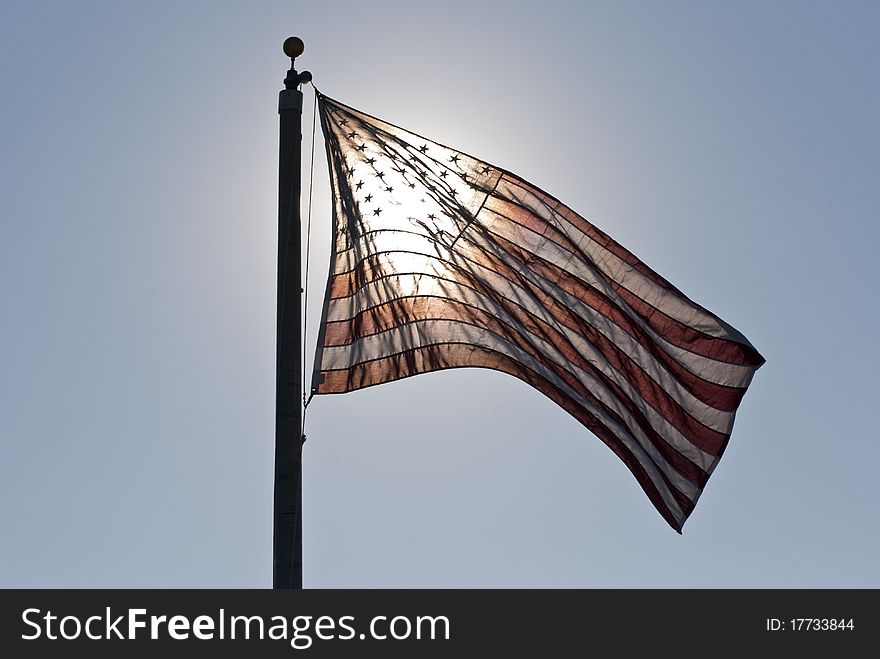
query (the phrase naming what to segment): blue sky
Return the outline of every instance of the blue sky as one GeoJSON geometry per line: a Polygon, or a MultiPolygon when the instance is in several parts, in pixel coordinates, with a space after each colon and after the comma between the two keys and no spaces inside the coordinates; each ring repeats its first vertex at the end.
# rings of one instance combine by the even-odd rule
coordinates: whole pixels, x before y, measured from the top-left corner
{"type": "MultiPolygon", "coordinates": [[[[568,2],[106,3],[5,2],[0,9],[0,437],[0,587],[267,587],[271,584],[277,144],[277,94],[287,67],[280,43],[292,33],[306,40],[302,60],[324,94],[506,168],[546,190],[602,228],[690,296],[739,328],[768,359],[743,401],[730,445],[681,537],[669,529],[618,458],[563,411],[518,380],[493,372],[461,370],[427,375],[347,395],[315,399],[309,410],[304,460],[304,584],[308,587],[880,587],[880,535],[875,514],[880,443],[873,416],[878,368],[876,288],[880,158],[879,9],[875,3],[568,2]]],[[[326,272],[330,205],[321,142],[316,155],[310,326],[312,341],[326,272]]],[[[308,158],[312,92],[306,88],[304,157],[308,158]]]]}

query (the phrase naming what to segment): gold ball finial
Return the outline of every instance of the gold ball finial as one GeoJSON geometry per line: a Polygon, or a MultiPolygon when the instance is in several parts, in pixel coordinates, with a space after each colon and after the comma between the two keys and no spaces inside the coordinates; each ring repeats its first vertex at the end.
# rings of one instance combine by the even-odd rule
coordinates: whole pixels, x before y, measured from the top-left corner
{"type": "Polygon", "coordinates": [[[288,37],[283,44],[283,52],[292,59],[294,59],[299,56],[304,52],[304,43],[299,37],[288,37]]]}

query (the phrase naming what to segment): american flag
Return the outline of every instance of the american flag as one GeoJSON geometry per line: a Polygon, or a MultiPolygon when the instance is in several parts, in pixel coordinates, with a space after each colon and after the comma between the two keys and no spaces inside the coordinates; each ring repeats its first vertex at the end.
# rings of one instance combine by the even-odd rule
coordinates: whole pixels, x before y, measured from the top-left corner
{"type": "Polygon", "coordinates": [[[628,467],[663,518],[679,533],[728,443],[737,407],[763,358],[741,333],[691,300],[614,240],[550,195],[508,171],[354,109],[319,93],[320,116],[330,168],[334,207],[331,266],[312,381],[312,394],[344,393],[422,373],[457,367],[482,367],[512,374],[548,396],[607,444],[628,467]]]}

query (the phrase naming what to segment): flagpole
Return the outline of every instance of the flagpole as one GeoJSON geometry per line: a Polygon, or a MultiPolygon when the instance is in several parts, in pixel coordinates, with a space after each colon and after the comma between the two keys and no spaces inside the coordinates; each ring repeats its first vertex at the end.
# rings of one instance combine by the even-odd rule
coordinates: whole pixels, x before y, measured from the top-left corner
{"type": "Polygon", "coordinates": [[[302,336],[301,229],[300,206],[301,180],[301,122],[303,95],[298,86],[311,80],[309,72],[296,73],[294,60],[304,51],[304,43],[298,37],[291,37],[284,41],[283,50],[292,62],[284,82],[285,88],[279,94],[280,135],[279,142],[278,252],[276,331],[276,402],[273,561],[273,589],[302,589],[302,487],[301,480],[302,432],[302,336]]]}

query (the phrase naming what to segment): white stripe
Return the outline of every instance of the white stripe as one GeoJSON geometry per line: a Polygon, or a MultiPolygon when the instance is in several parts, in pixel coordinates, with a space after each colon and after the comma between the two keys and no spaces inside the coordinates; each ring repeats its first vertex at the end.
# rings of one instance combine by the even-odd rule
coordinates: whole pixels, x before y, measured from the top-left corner
{"type": "MultiPolygon", "coordinates": [[[[714,461],[715,457],[703,451],[692,442],[661,413],[648,403],[637,389],[598,352],[591,345],[576,334],[571,334],[570,338],[578,351],[600,371],[619,385],[631,402],[641,409],[651,424],[670,446],[706,471],[714,461]]],[[[573,364],[552,344],[530,333],[501,309],[493,305],[488,299],[471,289],[449,282],[456,290],[453,298],[482,309],[514,329],[521,336],[534,346],[536,351],[556,363],[559,368],[568,371],[579,381],[590,386],[590,390],[606,404],[629,416],[629,412],[620,407],[617,399],[604,384],[588,372],[573,364]]],[[[357,340],[347,346],[330,346],[325,348],[322,370],[345,368],[386,355],[376,355],[370,346],[375,346],[377,341],[374,337],[397,331],[397,327],[357,340]],[[332,349],[339,360],[338,352],[349,348],[351,353],[341,367],[338,362],[328,362],[327,351],[332,349]]],[[[428,337],[431,343],[456,342],[439,331],[428,337]]],[[[437,321],[415,321],[405,326],[415,325],[421,328],[430,328],[430,322],[451,323],[462,326],[458,321],[441,320],[437,321]]],[[[422,344],[402,347],[415,347],[422,344]]]]}
{"type": "MultiPolygon", "coordinates": [[[[390,356],[408,349],[448,343],[459,343],[484,347],[507,356],[530,369],[553,384],[595,416],[632,450],[643,467],[650,472],[654,465],[662,471],[678,490],[692,500],[699,494],[699,488],[681,475],[660,453],[639,427],[625,406],[610,395],[601,383],[584,374],[584,379],[595,385],[590,391],[595,395],[602,392],[609,400],[602,400],[627,422],[627,428],[623,428],[606,413],[572,389],[547,367],[514,345],[488,330],[455,321],[419,321],[361,339],[363,362],[390,356]],[[649,461],[640,460],[641,452],[650,457],[649,461]],[[432,336],[442,336],[445,340],[435,341],[432,336]]],[[[352,346],[331,346],[325,348],[322,370],[343,370],[351,367],[350,356],[352,346]]],[[[669,492],[663,498],[673,511],[681,511],[669,492]]],[[[661,494],[667,489],[662,480],[652,478],[661,494]]]]}
{"type": "MultiPolygon", "coordinates": [[[[427,236],[405,231],[393,230],[371,232],[360,237],[357,244],[358,248],[352,247],[344,251],[337,252],[334,273],[341,273],[353,270],[366,255],[373,255],[385,252],[412,252],[424,254],[429,254],[435,251],[440,245],[427,236]]],[[[448,254],[448,249],[443,251],[448,254]]]]}
{"type": "MultiPolygon", "coordinates": [[[[540,247],[531,251],[535,254],[600,291],[607,297],[633,321],[653,337],[659,337],[653,330],[623,299],[604,277],[598,276],[586,262],[577,258],[554,243],[539,237],[540,247]]],[[[750,366],[734,364],[708,357],[673,346],[664,340],[660,340],[663,346],[671,346],[673,350],[667,350],[682,366],[696,375],[711,382],[728,386],[741,386],[736,383],[751,377],[754,369],[750,366]]],[[[511,242],[534,242],[538,235],[527,229],[514,225],[488,211],[483,211],[487,217],[491,215],[495,218],[490,229],[511,242]],[[517,234],[527,233],[533,235],[527,240],[517,234]]],[[[502,256],[503,250],[493,248],[497,255],[502,256]]],[[[689,325],[692,329],[705,333],[701,328],[689,325]]],[[[537,275],[530,271],[522,271],[528,275],[537,275]]]]}
{"type": "MultiPolygon", "coordinates": [[[[681,348],[667,341],[636,314],[632,314],[628,305],[623,307],[618,306],[646,335],[649,339],[687,371],[708,382],[728,387],[746,388],[753,375],[754,368],[714,359],[681,348]]],[[[587,321],[640,364],[645,366],[645,361],[636,357],[632,351],[638,351],[645,354],[657,368],[663,369],[663,373],[678,382],[677,378],[672,374],[645,349],[641,342],[635,339],[608,317],[563,289],[540,277],[533,277],[532,280],[539,285],[545,283],[544,289],[562,304],[587,321]]],[[[702,401],[695,399],[698,403],[705,405],[702,401]]],[[[646,372],[652,372],[646,367],[646,372]]],[[[716,409],[706,405],[711,410],[716,409]]]]}
{"type": "MultiPolygon", "coordinates": [[[[679,296],[660,286],[614,253],[595,241],[554,209],[550,208],[531,190],[505,177],[498,185],[497,192],[514,203],[523,206],[542,219],[559,229],[585,252],[605,276],[623,286],[646,302],[673,318],[711,336],[730,340],[730,326],[720,324],[715,317],[679,296]]],[[[493,206],[490,200],[486,208],[493,206]]],[[[516,244],[520,244],[519,240],[513,239],[516,244]]],[[[524,236],[522,240],[532,240],[524,236]]]]}
{"type": "MultiPolygon", "coordinates": [[[[709,382],[730,387],[745,387],[751,379],[754,369],[750,366],[734,364],[695,353],[674,345],[655,332],[647,322],[629,306],[613,288],[602,278],[594,276],[587,278],[568,269],[567,271],[600,290],[626,315],[649,336],[673,359],[681,366],[695,375],[709,382]]],[[[425,258],[432,258],[429,253],[439,251],[446,260],[457,260],[456,256],[467,258],[467,241],[479,241],[482,247],[491,251],[502,260],[509,259],[509,255],[498,246],[480,239],[476,232],[469,232],[467,239],[459,240],[454,254],[450,254],[444,247],[422,236],[409,233],[391,231],[372,233],[360,240],[369,242],[358,250],[352,249],[338,253],[335,272],[349,272],[364,258],[361,249],[374,256],[383,253],[412,252],[424,254],[425,258]]],[[[522,274],[537,282],[543,281],[552,286],[552,294],[570,307],[576,304],[580,317],[601,317],[605,322],[614,323],[606,316],[597,314],[595,310],[536,273],[526,269],[520,269],[522,274]]],[[[626,339],[630,334],[615,325],[620,331],[602,332],[614,341],[626,339]]],[[[420,271],[425,269],[414,268],[409,271],[420,271]]]]}
{"type": "MultiPolygon", "coordinates": [[[[406,273],[372,282],[359,290],[353,299],[338,298],[331,301],[328,312],[328,320],[346,320],[366,309],[394,298],[403,298],[418,294],[439,295],[438,286],[451,287],[452,283],[438,282],[432,278],[439,277],[461,282],[462,288],[444,292],[443,296],[456,300],[462,300],[485,310],[493,316],[497,316],[502,312],[490,299],[473,291],[471,282],[481,282],[510,302],[518,305],[554,327],[573,343],[581,355],[594,362],[600,360],[605,366],[602,370],[631,392],[629,381],[609,364],[604,356],[579,334],[554,317],[548,309],[539,303],[524,289],[491,270],[471,261],[464,265],[470,270],[465,277],[437,258],[426,255],[386,253],[377,256],[382,271],[406,273]],[[424,274],[408,274],[416,271],[424,274]]],[[[662,388],[696,420],[726,435],[732,426],[734,414],[710,406],[697,398],[638,341],[598,311],[574,298],[536,274],[529,272],[533,284],[558,300],[563,297],[564,305],[580,314],[581,318],[637,363],[650,378],[662,388]]]]}

